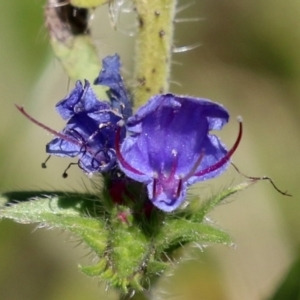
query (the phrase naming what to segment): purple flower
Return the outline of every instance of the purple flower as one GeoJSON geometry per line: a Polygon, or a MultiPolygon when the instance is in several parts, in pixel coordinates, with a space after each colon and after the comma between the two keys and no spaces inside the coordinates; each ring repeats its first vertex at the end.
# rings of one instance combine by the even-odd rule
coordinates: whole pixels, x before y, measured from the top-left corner
{"type": "Polygon", "coordinates": [[[186,96],[178,96],[170,94],[153,96],[147,104],[140,108],[137,113],[128,119],[127,126],[128,135],[120,146],[120,130],[118,131],[116,148],[117,156],[121,170],[129,177],[147,185],[148,196],[155,206],[164,211],[171,212],[180,206],[186,197],[187,187],[194,183],[210,179],[218,176],[226,170],[231,156],[238,146],[242,133],[242,128],[240,122],[240,131],[237,141],[231,150],[228,152],[217,136],[208,133],[212,130],[220,130],[228,121],[229,115],[223,106],[205,99],[199,99],[186,96]]]}
{"type": "MultiPolygon", "coordinates": [[[[120,73],[120,64],[119,57],[117,54],[103,59],[103,68],[100,73],[99,77],[95,80],[95,84],[107,85],[110,89],[108,95],[111,103],[99,101],[93,91],[88,81],[85,81],[84,88],[79,80],[73,91],[56,105],[56,109],[63,119],[67,120],[67,124],[61,133],[49,143],[46,146],[46,152],[52,155],[64,157],[79,157],[78,165],[87,173],[102,172],[108,171],[116,166],[115,137],[117,124],[120,120],[128,118],[132,113],[132,107],[120,73]]],[[[121,141],[125,135],[125,127],[121,134],[121,141]]]]}
{"type": "MultiPolygon", "coordinates": [[[[121,120],[122,116],[113,111],[109,103],[99,101],[93,92],[90,85],[86,80],[83,88],[81,81],[77,81],[76,86],[70,94],[56,105],[56,109],[63,119],[68,121],[60,136],[54,138],[51,142],[46,145],[46,152],[52,155],[64,157],[79,157],[78,165],[87,173],[102,172],[110,170],[116,163],[116,157],[114,148],[116,127],[117,122],[121,120]]],[[[124,129],[121,136],[124,137],[124,129]]]]}
{"type": "Polygon", "coordinates": [[[132,105],[128,95],[128,92],[124,84],[123,79],[120,74],[120,66],[121,68],[120,57],[116,54],[112,56],[108,56],[102,61],[103,66],[101,71],[98,77],[93,84],[105,85],[109,87],[110,89],[108,93],[109,98],[111,102],[112,108],[116,110],[121,114],[122,114],[125,120],[132,115],[132,105]]]}

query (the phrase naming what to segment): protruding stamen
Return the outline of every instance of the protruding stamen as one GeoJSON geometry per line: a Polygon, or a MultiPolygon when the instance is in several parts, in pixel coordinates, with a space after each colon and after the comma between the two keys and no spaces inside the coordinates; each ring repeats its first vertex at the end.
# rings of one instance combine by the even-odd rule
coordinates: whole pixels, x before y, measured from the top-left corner
{"type": "Polygon", "coordinates": [[[47,168],[46,162],[47,163],[51,156],[50,154],[46,159],[41,165],[41,167],[45,169],[46,168],[47,168]]]}
{"type": "Polygon", "coordinates": [[[234,143],[233,147],[229,150],[225,156],[221,158],[218,162],[211,166],[201,171],[194,174],[196,176],[202,176],[206,174],[210,173],[220,168],[221,167],[230,160],[231,157],[238,147],[242,137],[243,129],[242,122],[242,118],[238,116],[237,120],[239,123],[239,133],[235,143],[234,143]]]}
{"type": "Polygon", "coordinates": [[[71,143],[80,147],[81,149],[84,145],[85,149],[85,151],[89,153],[94,156],[95,154],[95,152],[89,147],[84,143],[66,135],[55,130],[49,127],[38,121],[27,113],[23,107],[16,104],[15,103],[16,108],[28,119],[35,124],[45,130],[61,139],[71,143]]]}
{"type": "Polygon", "coordinates": [[[43,129],[56,136],[64,140],[72,143],[81,147],[82,147],[82,143],[78,142],[78,141],[67,136],[54,130],[38,121],[31,116],[25,111],[24,107],[15,104],[16,108],[28,119],[32,122],[37,125],[43,129]]]}
{"type": "Polygon", "coordinates": [[[124,168],[128,169],[129,171],[139,175],[143,175],[145,174],[141,172],[130,165],[124,158],[120,150],[121,131],[121,127],[118,127],[116,132],[115,141],[115,145],[116,155],[118,160],[124,168]]]}
{"type": "Polygon", "coordinates": [[[70,163],[66,169],[64,171],[62,175],[63,178],[67,178],[68,176],[67,172],[70,168],[70,167],[74,165],[78,165],[78,163],[70,163]]]}
{"type": "Polygon", "coordinates": [[[271,178],[267,176],[263,176],[259,177],[248,176],[244,174],[241,172],[240,171],[235,164],[231,162],[232,165],[239,174],[246,178],[254,181],[261,180],[268,180],[272,185],[276,191],[285,196],[291,196],[289,197],[293,196],[286,191],[284,192],[282,191],[278,188],[277,187],[271,178]]]}

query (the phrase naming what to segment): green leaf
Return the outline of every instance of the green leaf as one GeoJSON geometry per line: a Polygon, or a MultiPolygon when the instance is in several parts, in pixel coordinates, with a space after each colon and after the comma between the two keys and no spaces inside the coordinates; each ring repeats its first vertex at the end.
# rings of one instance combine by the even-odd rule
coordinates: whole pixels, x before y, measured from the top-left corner
{"type": "Polygon", "coordinates": [[[291,266],[289,270],[276,291],[275,292],[273,296],[268,299],[271,300],[300,300],[300,254],[298,258],[291,266]]]}
{"type": "Polygon", "coordinates": [[[99,201],[96,196],[86,194],[42,192],[37,193],[33,192],[14,192],[1,195],[0,200],[0,219],[10,219],[23,224],[39,223],[41,227],[58,228],[71,231],[79,237],[98,254],[102,254],[107,244],[107,232],[105,228],[105,219],[93,218],[91,217],[97,209],[97,204],[99,201]]]}

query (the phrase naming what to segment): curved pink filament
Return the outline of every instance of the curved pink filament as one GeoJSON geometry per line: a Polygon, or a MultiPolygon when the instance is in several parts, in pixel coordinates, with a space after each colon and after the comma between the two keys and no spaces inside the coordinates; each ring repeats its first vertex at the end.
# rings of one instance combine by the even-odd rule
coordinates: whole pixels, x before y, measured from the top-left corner
{"type": "Polygon", "coordinates": [[[238,147],[239,144],[241,140],[243,131],[242,122],[243,121],[239,120],[239,133],[237,138],[232,148],[228,151],[226,155],[219,160],[218,162],[211,166],[194,174],[193,176],[202,176],[206,174],[210,173],[220,168],[221,167],[230,160],[231,157],[238,147]]]}
{"type": "Polygon", "coordinates": [[[195,163],[192,169],[183,178],[179,180],[176,194],[177,198],[181,195],[180,194],[182,187],[183,182],[188,180],[190,177],[195,176],[202,176],[206,174],[214,171],[219,168],[227,162],[233,154],[237,148],[241,140],[243,131],[242,128],[242,122],[243,121],[239,120],[239,133],[236,141],[232,148],[228,151],[226,155],[215,164],[197,173],[194,173],[201,163],[203,159],[205,154],[203,150],[195,163]]]}
{"type": "Polygon", "coordinates": [[[145,174],[136,169],[129,164],[125,159],[122,154],[120,150],[121,129],[121,127],[118,127],[116,132],[115,141],[115,146],[116,154],[117,158],[123,167],[136,174],[142,175],[146,175],[145,174]]]}
{"type": "Polygon", "coordinates": [[[201,163],[204,157],[204,151],[202,151],[199,157],[192,168],[183,178],[179,179],[176,194],[177,199],[180,195],[182,188],[182,186],[183,182],[187,181],[189,178],[193,176],[196,170],[199,166],[201,163]]]}
{"type": "Polygon", "coordinates": [[[84,146],[86,151],[93,155],[95,155],[97,154],[93,152],[91,148],[87,147],[84,143],[81,143],[74,139],[66,135],[56,131],[57,130],[52,129],[49,127],[38,121],[27,113],[23,107],[16,104],[15,105],[16,107],[25,117],[38,126],[54,135],[62,139],[80,147],[84,146]]]}

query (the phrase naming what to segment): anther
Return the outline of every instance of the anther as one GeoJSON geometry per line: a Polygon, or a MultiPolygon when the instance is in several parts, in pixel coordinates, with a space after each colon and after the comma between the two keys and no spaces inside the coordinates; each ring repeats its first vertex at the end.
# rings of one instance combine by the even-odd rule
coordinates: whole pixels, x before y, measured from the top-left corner
{"type": "Polygon", "coordinates": [[[47,168],[46,162],[47,163],[51,156],[50,154],[46,159],[41,165],[41,167],[45,169],[46,168],[47,168]]]}
{"type": "Polygon", "coordinates": [[[66,169],[64,171],[62,175],[63,178],[67,178],[68,176],[67,172],[70,168],[70,167],[74,165],[78,165],[78,163],[70,163],[66,169]]]}

